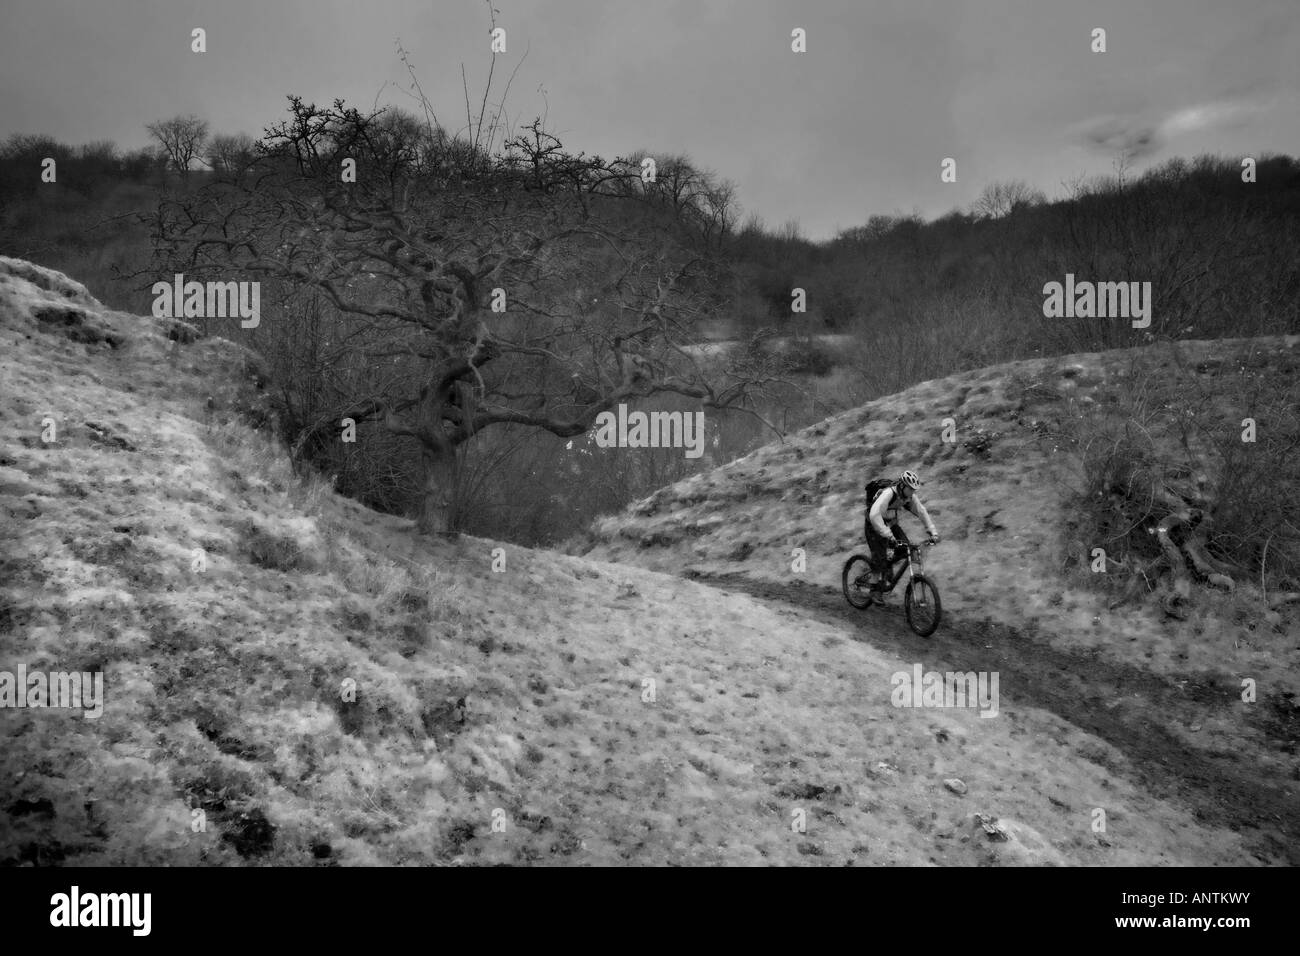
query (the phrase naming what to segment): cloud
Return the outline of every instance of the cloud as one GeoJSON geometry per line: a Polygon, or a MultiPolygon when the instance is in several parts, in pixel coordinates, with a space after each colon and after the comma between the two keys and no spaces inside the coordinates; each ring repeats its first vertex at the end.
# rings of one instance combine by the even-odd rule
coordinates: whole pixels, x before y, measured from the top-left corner
{"type": "Polygon", "coordinates": [[[1232,127],[1240,124],[1263,108],[1260,103],[1239,102],[1212,102],[1179,110],[1167,117],[1161,125],[1160,134],[1167,137],[1171,137],[1218,127],[1232,127]]]}
{"type": "Polygon", "coordinates": [[[1107,117],[1098,120],[1094,120],[1082,131],[1081,138],[1084,144],[1101,153],[1110,154],[1121,153],[1132,158],[1141,158],[1155,153],[1163,144],[1158,137],[1156,126],[1140,124],[1129,118],[1107,117]]]}
{"type": "Polygon", "coordinates": [[[1237,126],[1265,108],[1264,104],[1243,100],[1216,100],[1177,109],[1158,119],[1116,115],[1091,118],[1076,129],[1077,138],[1085,145],[1107,155],[1122,154],[1131,159],[1140,159],[1156,154],[1172,139],[1213,129],[1237,126]]]}

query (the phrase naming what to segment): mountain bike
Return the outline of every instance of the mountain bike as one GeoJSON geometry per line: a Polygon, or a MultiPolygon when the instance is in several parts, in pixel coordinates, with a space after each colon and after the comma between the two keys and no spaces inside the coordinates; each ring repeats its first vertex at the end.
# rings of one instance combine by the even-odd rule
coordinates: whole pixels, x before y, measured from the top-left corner
{"type": "Polygon", "coordinates": [[[865,610],[875,603],[875,595],[891,592],[905,575],[909,578],[904,594],[904,612],[909,627],[920,637],[929,637],[937,630],[943,612],[938,589],[932,579],[925,574],[922,559],[922,548],[931,546],[927,541],[924,545],[910,544],[898,547],[891,556],[891,562],[882,579],[873,584],[869,581],[871,566],[869,555],[853,554],[844,564],[842,575],[843,592],[848,603],[856,609],[865,610]]]}

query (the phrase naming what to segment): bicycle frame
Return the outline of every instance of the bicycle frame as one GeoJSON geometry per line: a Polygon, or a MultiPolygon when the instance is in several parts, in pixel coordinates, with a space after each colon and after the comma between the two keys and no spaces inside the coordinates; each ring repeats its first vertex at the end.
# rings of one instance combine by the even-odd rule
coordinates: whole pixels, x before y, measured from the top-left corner
{"type": "Polygon", "coordinates": [[[887,592],[892,592],[902,578],[904,574],[908,575],[909,583],[913,580],[917,573],[923,574],[921,551],[926,544],[908,543],[907,548],[907,553],[901,558],[891,563],[892,577],[888,578],[887,592]]]}

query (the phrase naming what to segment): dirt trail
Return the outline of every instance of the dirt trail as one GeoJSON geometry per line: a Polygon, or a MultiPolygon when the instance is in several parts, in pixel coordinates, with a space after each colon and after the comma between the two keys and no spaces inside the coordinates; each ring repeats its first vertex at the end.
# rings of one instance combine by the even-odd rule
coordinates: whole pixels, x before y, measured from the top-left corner
{"type": "MultiPolygon", "coordinates": [[[[929,639],[919,638],[906,627],[897,591],[890,607],[857,611],[848,605],[838,588],[817,587],[798,580],[788,584],[760,581],[738,575],[687,573],[690,578],[772,602],[795,606],[823,620],[845,627],[876,647],[908,659],[920,657],[929,670],[998,670],[1005,704],[1042,708],[1109,743],[1129,759],[1116,765],[1103,763],[1114,774],[1134,780],[1154,795],[1183,803],[1202,822],[1239,832],[1262,864],[1300,864],[1300,803],[1293,794],[1296,785],[1258,765],[1238,750],[1215,752],[1192,746],[1169,729],[1175,725],[1191,726],[1242,707],[1236,679],[1227,674],[1189,673],[1175,680],[1088,654],[1062,651],[1006,625],[945,619],[938,632],[929,639]]],[[[1300,732],[1300,710],[1262,701],[1248,710],[1244,728],[1262,749],[1293,755],[1300,732]]]]}

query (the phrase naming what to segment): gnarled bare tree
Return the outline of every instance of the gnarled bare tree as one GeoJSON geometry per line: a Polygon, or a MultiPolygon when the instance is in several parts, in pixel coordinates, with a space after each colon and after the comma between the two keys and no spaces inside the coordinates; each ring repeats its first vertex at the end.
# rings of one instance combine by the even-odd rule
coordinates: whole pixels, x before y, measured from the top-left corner
{"type": "Polygon", "coordinates": [[[570,154],[536,123],[492,155],[427,124],[343,106],[319,108],[291,96],[291,117],[269,130],[252,172],[237,182],[214,182],[191,197],[167,197],[157,212],[158,265],[196,279],[261,279],[321,293],[347,325],[336,329],[328,361],[334,398],[324,413],[298,430],[298,447],[338,428],[342,419],[378,424],[417,443],[424,475],[419,527],[424,531],[448,531],[456,450],[486,428],[505,423],[536,427],[562,437],[584,434],[600,412],[667,392],[697,400],[706,408],[746,407],[752,394],[777,378],[775,372],[755,364],[705,370],[688,350],[697,320],[718,303],[718,266],[703,248],[646,221],[623,187],[641,172],[632,162],[570,154]]]}

